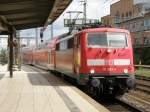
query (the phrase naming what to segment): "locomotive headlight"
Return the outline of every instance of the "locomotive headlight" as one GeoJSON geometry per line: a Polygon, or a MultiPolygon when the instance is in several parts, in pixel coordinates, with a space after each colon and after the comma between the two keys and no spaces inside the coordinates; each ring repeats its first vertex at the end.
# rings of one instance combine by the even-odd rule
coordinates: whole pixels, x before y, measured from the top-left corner
{"type": "Polygon", "coordinates": [[[124,69],[124,73],[128,73],[128,69],[124,69]]]}
{"type": "Polygon", "coordinates": [[[107,49],[107,53],[111,53],[111,49],[107,49]]]}
{"type": "Polygon", "coordinates": [[[90,72],[92,74],[96,73],[95,72],[95,70],[91,69],[90,72]]]}

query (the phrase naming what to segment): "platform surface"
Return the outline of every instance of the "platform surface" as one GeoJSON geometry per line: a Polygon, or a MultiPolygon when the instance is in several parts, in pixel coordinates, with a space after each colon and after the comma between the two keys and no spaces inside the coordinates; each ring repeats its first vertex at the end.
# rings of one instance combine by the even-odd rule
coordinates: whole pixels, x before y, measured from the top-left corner
{"type": "Polygon", "coordinates": [[[14,76],[13,78],[9,78],[9,72],[5,71],[6,67],[7,66],[5,66],[2,71],[1,66],[0,69],[1,69],[0,74],[0,112],[109,112],[107,109],[95,101],[76,87],[68,83],[60,78],[53,75],[46,71],[42,70],[32,67],[28,66],[24,66],[22,67],[22,71],[14,72],[14,76]]]}

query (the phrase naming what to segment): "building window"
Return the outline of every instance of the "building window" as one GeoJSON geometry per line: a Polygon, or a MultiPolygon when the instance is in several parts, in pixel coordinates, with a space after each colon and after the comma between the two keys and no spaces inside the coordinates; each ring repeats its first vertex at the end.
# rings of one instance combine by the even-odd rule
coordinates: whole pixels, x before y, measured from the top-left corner
{"type": "Polygon", "coordinates": [[[129,16],[131,19],[132,15],[132,12],[130,10],[129,12],[129,16]]]}
{"type": "Polygon", "coordinates": [[[127,29],[128,29],[128,24],[130,23],[127,22],[124,24],[124,28],[127,29]]]}
{"type": "Polygon", "coordinates": [[[122,19],[124,19],[124,14],[122,14],[122,19]]]}
{"type": "Polygon", "coordinates": [[[128,12],[126,12],[126,18],[128,18],[128,12]]]}
{"type": "Polygon", "coordinates": [[[136,26],[136,22],[133,22],[132,28],[135,28],[136,26]]]}
{"type": "Polygon", "coordinates": [[[144,20],[144,26],[147,26],[147,20],[144,20]]]}
{"type": "Polygon", "coordinates": [[[137,45],[141,44],[140,43],[138,39],[139,38],[135,38],[134,40],[134,44],[137,45]]]}
{"type": "Polygon", "coordinates": [[[144,43],[143,41],[144,45],[150,44],[149,43],[149,41],[147,37],[144,37],[144,41],[143,39],[144,43]]]}
{"type": "Polygon", "coordinates": [[[115,23],[119,23],[120,21],[119,17],[120,18],[118,15],[115,15],[115,21],[114,19],[115,23]]]}
{"type": "Polygon", "coordinates": [[[146,19],[145,21],[144,19],[144,26],[149,26],[150,25],[149,21],[150,23],[150,20],[146,19]]]}
{"type": "Polygon", "coordinates": [[[132,12],[133,18],[135,14],[134,13],[135,12],[133,8],[133,13],[132,12]]]}
{"type": "Polygon", "coordinates": [[[125,14],[122,14],[122,19],[121,17],[122,21],[127,20],[128,17],[126,16],[126,12],[125,14]]]}
{"type": "Polygon", "coordinates": [[[141,24],[141,26],[144,26],[144,21],[142,19],[141,24]]]}

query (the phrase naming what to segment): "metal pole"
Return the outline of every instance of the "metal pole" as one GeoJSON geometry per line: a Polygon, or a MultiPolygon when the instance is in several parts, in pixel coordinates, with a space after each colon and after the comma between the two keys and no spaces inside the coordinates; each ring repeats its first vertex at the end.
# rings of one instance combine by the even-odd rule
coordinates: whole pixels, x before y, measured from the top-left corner
{"type": "Polygon", "coordinates": [[[65,13],[69,13],[70,20],[69,25],[69,32],[72,32],[73,29],[75,24],[76,20],[80,13],[84,13],[80,11],[69,11],[65,13]],[[77,17],[74,19],[72,19],[71,14],[73,13],[77,13],[77,17]]]}
{"type": "Polygon", "coordinates": [[[87,9],[87,0],[84,0],[79,2],[83,3],[83,24],[86,25],[86,21],[87,17],[86,18],[87,14],[86,15],[87,10],[86,7],[87,9]]]}
{"type": "Polygon", "coordinates": [[[10,77],[11,79],[13,76],[13,58],[14,60],[13,51],[13,29],[11,28],[9,40],[9,61],[10,59],[9,63],[10,77]]]}

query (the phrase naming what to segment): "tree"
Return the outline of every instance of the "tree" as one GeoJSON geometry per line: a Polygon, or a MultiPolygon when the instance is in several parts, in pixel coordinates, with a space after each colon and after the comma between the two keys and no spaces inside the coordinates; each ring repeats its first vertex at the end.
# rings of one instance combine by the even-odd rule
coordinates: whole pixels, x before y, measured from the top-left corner
{"type": "Polygon", "coordinates": [[[7,63],[8,56],[7,55],[7,50],[5,49],[1,49],[0,52],[0,62],[3,63],[7,63]]]}

